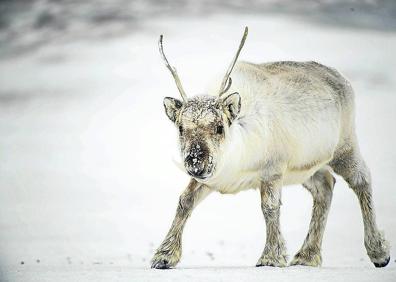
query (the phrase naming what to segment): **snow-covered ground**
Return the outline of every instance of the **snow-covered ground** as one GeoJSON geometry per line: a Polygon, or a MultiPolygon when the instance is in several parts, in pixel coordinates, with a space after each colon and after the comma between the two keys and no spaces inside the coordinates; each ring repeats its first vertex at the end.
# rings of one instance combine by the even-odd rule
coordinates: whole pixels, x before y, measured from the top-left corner
{"type": "MultiPolygon", "coordinates": [[[[149,260],[165,235],[174,215],[179,195],[189,179],[171,162],[176,153],[175,130],[163,112],[162,100],[164,96],[179,97],[174,83],[158,55],[157,42],[159,34],[163,32],[166,53],[178,70],[188,94],[201,93],[213,75],[224,70],[233,56],[245,25],[249,25],[250,33],[241,56],[243,60],[258,62],[281,60],[315,60],[337,68],[350,79],[357,93],[357,125],[362,151],[371,169],[374,183],[374,197],[379,225],[392,245],[396,243],[396,196],[393,177],[396,171],[395,130],[396,110],[396,32],[315,24],[295,18],[278,15],[245,15],[217,14],[205,17],[156,18],[143,28],[138,27],[130,35],[88,40],[51,41],[39,49],[16,56],[1,57],[0,65],[0,281],[317,281],[396,281],[396,251],[391,249],[391,261],[386,268],[376,270],[367,257],[363,244],[363,227],[357,199],[343,181],[338,177],[323,244],[323,266],[319,268],[291,267],[280,269],[254,266],[264,247],[265,227],[257,191],[251,190],[235,195],[212,194],[194,212],[184,232],[183,257],[176,269],[165,271],[149,269],[149,260]]],[[[298,186],[284,187],[281,222],[290,257],[299,249],[308,229],[312,200],[307,191],[298,186]]]]}

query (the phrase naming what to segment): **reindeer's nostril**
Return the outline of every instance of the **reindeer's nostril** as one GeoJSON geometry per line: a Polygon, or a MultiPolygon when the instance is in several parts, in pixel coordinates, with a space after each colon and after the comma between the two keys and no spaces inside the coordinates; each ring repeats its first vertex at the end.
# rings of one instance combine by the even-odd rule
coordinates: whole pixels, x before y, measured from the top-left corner
{"type": "Polygon", "coordinates": [[[185,163],[190,164],[194,163],[193,162],[194,157],[190,154],[185,158],[185,163]]]}
{"type": "Polygon", "coordinates": [[[204,173],[205,170],[204,167],[191,167],[187,168],[187,170],[188,172],[191,176],[200,178],[204,173]]]}

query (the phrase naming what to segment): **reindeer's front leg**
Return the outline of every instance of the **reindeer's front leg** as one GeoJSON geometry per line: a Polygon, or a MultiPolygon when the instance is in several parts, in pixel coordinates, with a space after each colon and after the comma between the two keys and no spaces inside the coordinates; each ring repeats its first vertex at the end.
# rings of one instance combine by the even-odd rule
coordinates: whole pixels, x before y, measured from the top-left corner
{"type": "Polygon", "coordinates": [[[264,250],[256,265],[257,266],[272,266],[283,267],[287,265],[287,258],[285,242],[281,234],[280,225],[280,211],[281,199],[282,177],[278,174],[277,176],[268,181],[263,181],[260,188],[261,200],[261,207],[266,223],[266,242],[264,250]]]}
{"type": "Polygon", "coordinates": [[[163,242],[157,250],[151,262],[152,263],[151,268],[166,269],[175,266],[180,260],[182,250],[181,243],[183,229],[186,222],[192,211],[196,205],[208,195],[210,191],[208,187],[202,184],[198,183],[195,179],[191,179],[189,185],[181,195],[179,199],[179,203],[177,209],[176,214],[171,227],[163,242]]]}

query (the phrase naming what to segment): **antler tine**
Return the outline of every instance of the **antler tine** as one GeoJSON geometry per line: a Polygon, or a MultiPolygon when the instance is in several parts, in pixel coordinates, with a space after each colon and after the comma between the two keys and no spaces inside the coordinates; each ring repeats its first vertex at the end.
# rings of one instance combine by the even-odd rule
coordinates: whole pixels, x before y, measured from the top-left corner
{"type": "Polygon", "coordinates": [[[163,49],[163,45],[162,41],[163,39],[163,35],[160,35],[159,41],[158,43],[159,47],[159,51],[166,66],[168,68],[172,75],[176,83],[178,89],[180,93],[183,100],[183,101],[187,101],[187,96],[182,86],[181,82],[177,73],[176,69],[170,65],[164,53],[163,49]]]}
{"type": "Polygon", "coordinates": [[[226,92],[230,88],[232,81],[230,77],[230,75],[233,69],[241,51],[243,47],[247,37],[248,33],[248,28],[246,25],[243,36],[240,43],[239,47],[236,54],[227,71],[226,74],[223,79],[222,82],[219,92],[219,96],[220,96],[226,92]],[[229,81],[228,85],[227,85],[227,81],[229,81]]]}
{"type": "Polygon", "coordinates": [[[219,96],[220,96],[227,92],[230,88],[232,84],[232,79],[230,76],[228,79],[228,83],[225,89],[224,90],[220,92],[219,96]]]}

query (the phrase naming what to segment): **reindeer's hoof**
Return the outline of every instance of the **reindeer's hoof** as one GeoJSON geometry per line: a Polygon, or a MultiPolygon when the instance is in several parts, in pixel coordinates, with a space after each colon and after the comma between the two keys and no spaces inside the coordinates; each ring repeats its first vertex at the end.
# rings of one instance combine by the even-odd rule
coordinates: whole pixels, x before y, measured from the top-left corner
{"type": "Polygon", "coordinates": [[[390,256],[387,258],[382,262],[374,262],[375,267],[379,268],[387,266],[390,260],[390,256]]]}
{"type": "Polygon", "coordinates": [[[298,252],[293,259],[290,264],[290,266],[300,265],[304,266],[308,266],[317,267],[321,266],[322,261],[321,254],[319,253],[309,254],[311,253],[298,252]]]}
{"type": "Polygon", "coordinates": [[[161,259],[157,261],[153,261],[151,267],[151,268],[160,269],[169,269],[171,267],[169,263],[166,259],[161,259]]]}
{"type": "Polygon", "coordinates": [[[388,241],[384,238],[384,233],[380,232],[377,234],[372,238],[366,241],[365,242],[365,246],[367,250],[367,253],[370,259],[374,265],[378,268],[387,266],[390,260],[390,246],[388,241]]]}
{"type": "Polygon", "coordinates": [[[160,269],[168,269],[173,267],[179,262],[180,258],[180,252],[178,252],[176,256],[175,254],[171,255],[170,256],[169,251],[160,250],[156,252],[156,253],[151,261],[151,268],[160,269]]]}
{"type": "Polygon", "coordinates": [[[287,257],[286,255],[282,255],[278,257],[274,257],[267,255],[265,255],[261,257],[256,264],[256,267],[266,266],[277,267],[286,267],[287,265],[287,257]]]}

